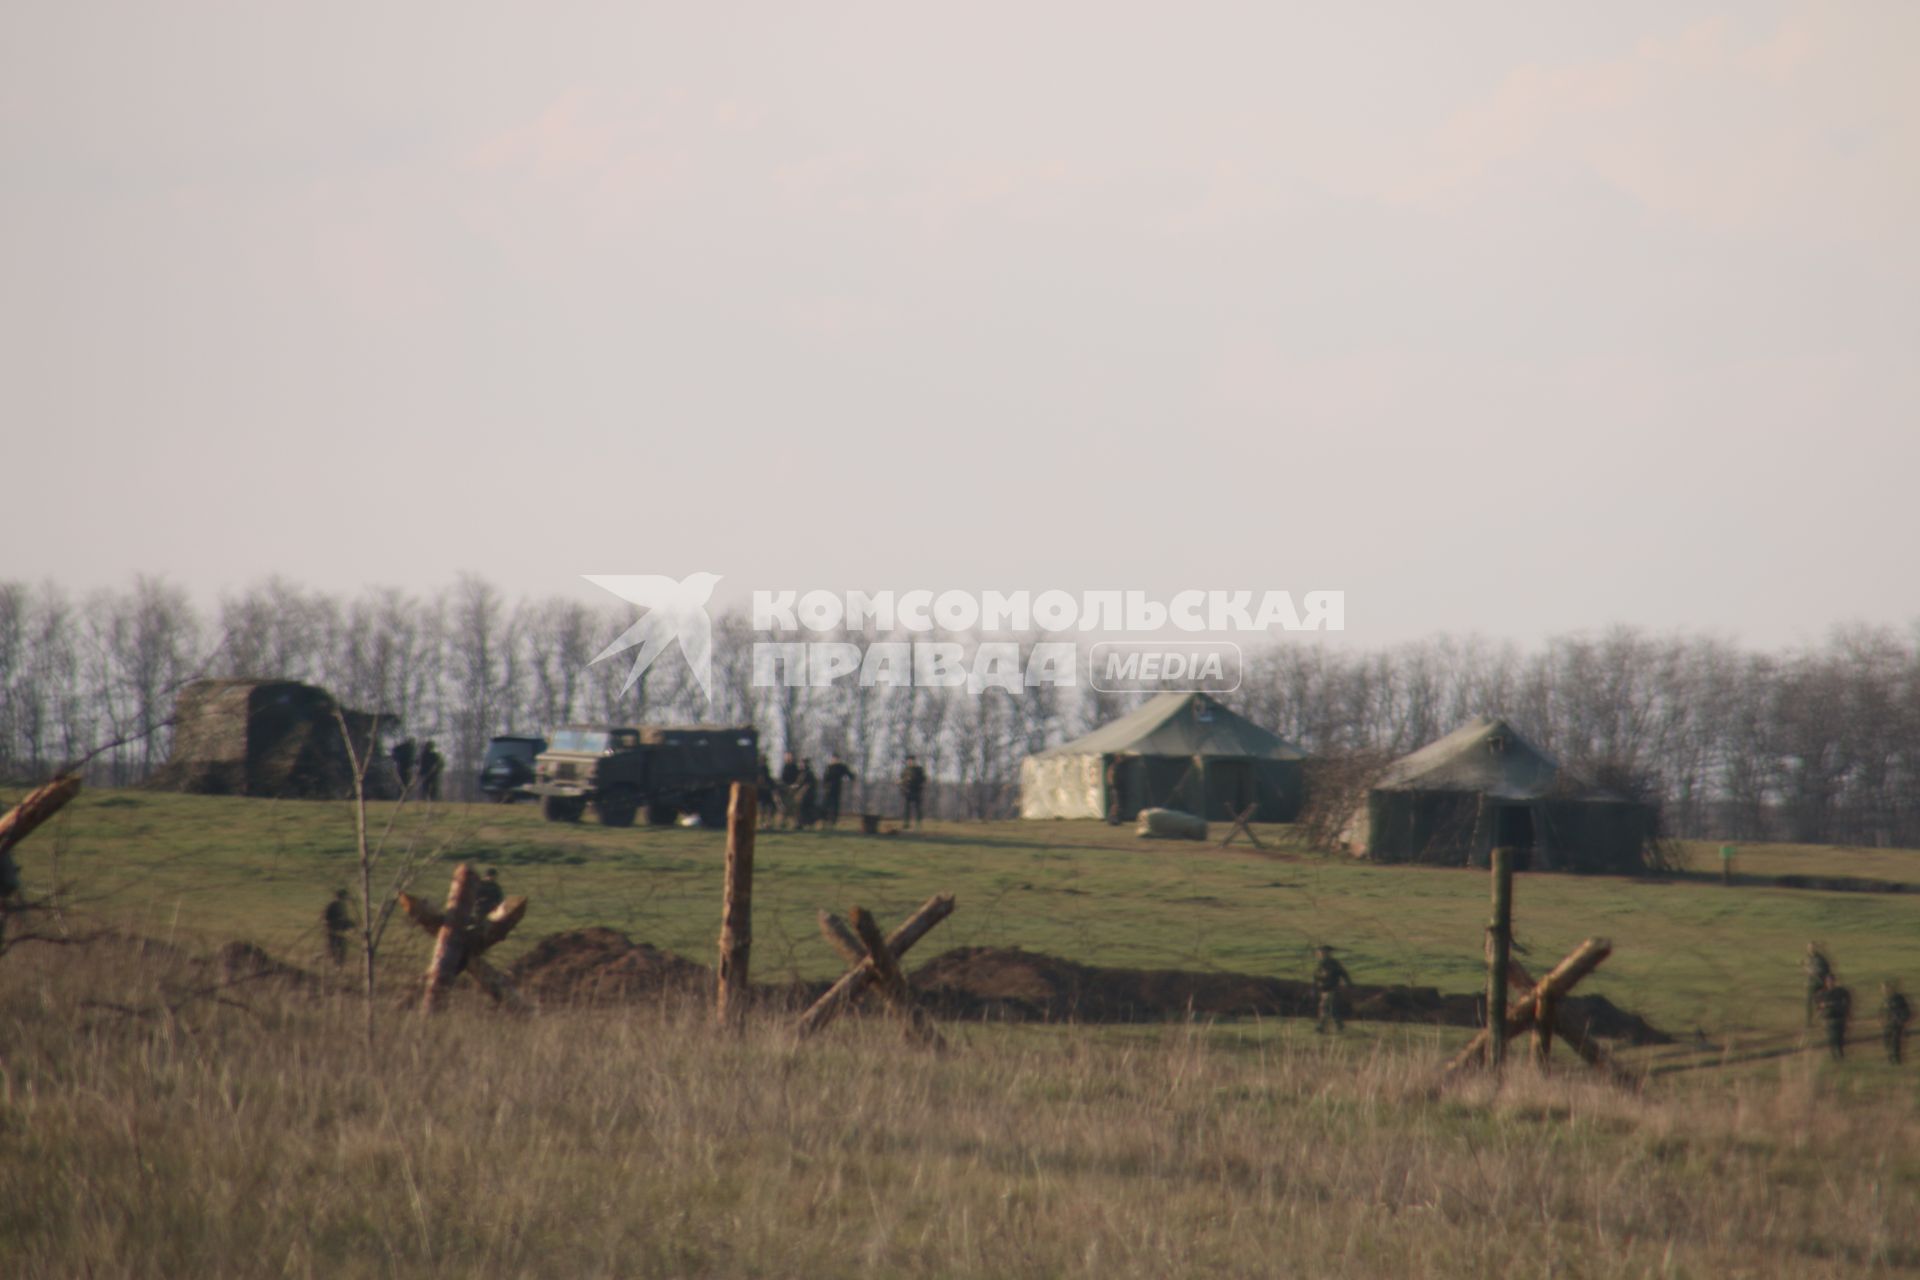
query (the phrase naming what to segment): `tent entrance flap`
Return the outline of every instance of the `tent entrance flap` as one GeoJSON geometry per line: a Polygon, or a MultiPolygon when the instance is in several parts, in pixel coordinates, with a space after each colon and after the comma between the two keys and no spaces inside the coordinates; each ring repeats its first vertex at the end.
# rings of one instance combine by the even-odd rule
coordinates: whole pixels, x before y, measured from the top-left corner
{"type": "Polygon", "coordinates": [[[1205,817],[1216,820],[1227,820],[1244,811],[1258,800],[1254,763],[1250,760],[1230,759],[1218,759],[1204,762],[1205,792],[1205,817]]]}
{"type": "Polygon", "coordinates": [[[1515,851],[1513,865],[1516,870],[1529,870],[1532,866],[1535,841],[1535,829],[1531,803],[1498,803],[1495,808],[1494,835],[1494,847],[1506,847],[1515,851]]]}

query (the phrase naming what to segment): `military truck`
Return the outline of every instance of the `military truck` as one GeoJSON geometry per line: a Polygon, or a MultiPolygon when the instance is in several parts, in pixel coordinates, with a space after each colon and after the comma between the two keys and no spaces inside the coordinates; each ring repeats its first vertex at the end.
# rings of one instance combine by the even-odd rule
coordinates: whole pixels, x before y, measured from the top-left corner
{"type": "Polygon", "coordinates": [[[579,821],[590,804],[604,826],[627,827],[643,812],[653,825],[666,825],[685,813],[697,814],[703,825],[719,826],[725,823],[730,782],[755,780],[758,767],[758,731],[750,726],[624,726],[589,724],[557,728],[535,761],[533,782],[524,789],[541,799],[544,818],[557,822],[579,821]]]}

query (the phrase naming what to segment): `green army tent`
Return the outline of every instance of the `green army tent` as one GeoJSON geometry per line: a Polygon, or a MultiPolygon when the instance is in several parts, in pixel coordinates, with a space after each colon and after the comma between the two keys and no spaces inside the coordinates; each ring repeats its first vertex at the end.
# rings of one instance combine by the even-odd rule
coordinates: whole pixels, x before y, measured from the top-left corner
{"type": "Polygon", "coordinates": [[[1516,868],[1628,873],[1644,870],[1655,826],[1650,808],[1586,783],[1499,718],[1479,718],[1392,764],[1369,792],[1365,807],[1348,827],[1348,847],[1377,861],[1486,866],[1496,844],[1516,849],[1516,868]]]}
{"type": "Polygon", "coordinates": [[[1077,739],[1025,758],[1021,772],[1021,814],[1023,818],[1101,818],[1116,799],[1126,820],[1148,807],[1172,808],[1214,820],[1227,820],[1253,803],[1258,821],[1291,821],[1299,811],[1303,790],[1303,751],[1245,718],[1204,693],[1163,693],[1137,709],[1077,739]],[[1110,770],[1116,779],[1117,794],[1108,787],[1110,770]]]}

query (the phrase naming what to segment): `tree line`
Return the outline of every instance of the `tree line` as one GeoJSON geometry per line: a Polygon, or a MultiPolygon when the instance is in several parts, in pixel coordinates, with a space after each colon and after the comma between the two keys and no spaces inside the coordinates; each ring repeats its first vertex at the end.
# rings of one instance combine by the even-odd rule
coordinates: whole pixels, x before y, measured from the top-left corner
{"type": "MultiPolygon", "coordinates": [[[[894,802],[890,781],[906,751],[917,752],[935,780],[930,808],[944,817],[999,817],[1017,811],[1019,760],[1126,711],[1139,700],[1080,687],[980,692],[922,687],[755,687],[752,632],[744,613],[716,618],[711,706],[672,650],[626,691],[627,657],[588,664],[633,618],[630,608],[563,599],[511,600],[476,576],[428,596],[380,587],[341,597],[273,579],[204,606],[167,581],[142,576],[126,587],[76,596],[55,586],[0,582],[0,777],[29,780],[117,740],[87,766],[96,783],[135,785],[165,761],[173,693],[195,675],[291,678],[326,687],[350,707],[396,714],[406,735],[437,741],[448,760],[450,791],[470,786],[489,737],[576,721],[754,723],[770,752],[845,756],[862,782],[856,803],[878,808],[894,802]]],[[[1530,646],[1452,635],[1363,652],[1288,639],[1248,651],[1242,687],[1222,700],[1316,755],[1411,751],[1477,714],[1498,714],[1579,773],[1659,799],[1669,835],[1920,847],[1920,631],[1853,626],[1800,650],[1760,653],[1722,639],[1619,628],[1530,646]]]]}

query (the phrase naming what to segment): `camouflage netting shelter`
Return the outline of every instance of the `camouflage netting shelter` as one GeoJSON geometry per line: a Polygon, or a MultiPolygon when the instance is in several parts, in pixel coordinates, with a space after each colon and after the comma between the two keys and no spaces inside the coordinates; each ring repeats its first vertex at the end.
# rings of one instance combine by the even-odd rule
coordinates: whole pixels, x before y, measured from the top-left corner
{"type": "Polygon", "coordinates": [[[1365,808],[1348,829],[1348,847],[1377,861],[1486,866],[1496,844],[1516,849],[1515,868],[1625,874],[1645,871],[1656,827],[1652,809],[1582,781],[1500,719],[1480,718],[1394,763],[1370,791],[1365,808]]]}
{"type": "MultiPolygon", "coordinates": [[[[347,798],[353,794],[352,763],[334,713],[335,701],[326,690],[289,680],[208,679],[190,683],[177,695],[172,749],[168,760],[147,784],[150,788],[198,793],[294,798],[347,798]]],[[[344,709],[344,717],[358,751],[374,750],[375,764],[367,773],[368,795],[390,799],[395,789],[379,743],[380,734],[394,724],[394,717],[344,709]]]]}
{"type": "Polygon", "coordinates": [[[1080,738],[1025,758],[1021,770],[1021,817],[1026,818],[1102,818],[1109,810],[1108,765],[1118,762],[1123,817],[1130,822],[1143,808],[1169,808],[1215,820],[1227,820],[1250,804],[1257,805],[1255,821],[1282,822],[1296,818],[1303,798],[1303,751],[1203,693],[1163,693],[1132,712],[1080,738]]]}

